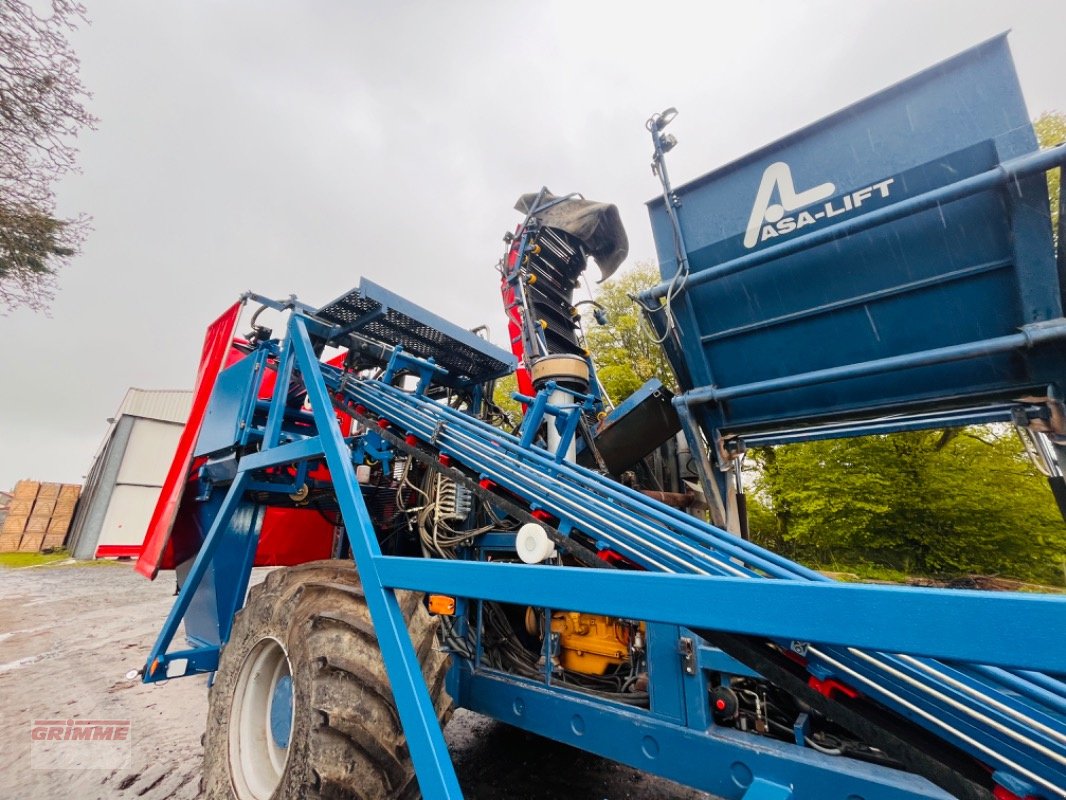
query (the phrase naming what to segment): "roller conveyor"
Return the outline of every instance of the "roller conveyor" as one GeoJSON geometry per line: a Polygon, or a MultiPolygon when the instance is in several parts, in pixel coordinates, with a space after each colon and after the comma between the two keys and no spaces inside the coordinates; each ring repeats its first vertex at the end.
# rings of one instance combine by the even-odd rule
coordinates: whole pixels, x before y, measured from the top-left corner
{"type": "MultiPolygon", "coordinates": [[[[456,461],[475,475],[557,518],[560,532],[582,534],[649,570],[751,578],[829,581],[826,577],[577,466],[556,461],[545,450],[522,448],[518,439],[451,408],[376,381],[359,380],[328,367],[323,369],[327,385],[340,393],[349,407],[358,406],[456,461]]],[[[820,678],[833,677],[994,768],[1020,777],[1055,795],[1066,795],[1066,685],[1053,675],[978,665],[947,664],[932,659],[806,644],[807,669],[820,678]]]]}

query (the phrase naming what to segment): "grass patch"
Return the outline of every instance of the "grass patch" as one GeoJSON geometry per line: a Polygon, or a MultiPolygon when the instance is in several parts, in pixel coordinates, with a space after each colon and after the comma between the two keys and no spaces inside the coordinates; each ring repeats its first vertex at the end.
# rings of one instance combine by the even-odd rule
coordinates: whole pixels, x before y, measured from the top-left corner
{"type": "Polygon", "coordinates": [[[116,559],[97,559],[81,561],[74,561],[66,550],[57,550],[50,553],[20,552],[0,554],[0,568],[11,568],[15,569],[32,567],[51,568],[94,566],[106,567],[127,565],[129,561],[120,561],[116,559]]]}
{"type": "Polygon", "coordinates": [[[125,561],[112,558],[104,558],[102,559],[97,559],[81,561],[72,561],[68,563],[61,563],[53,565],[57,568],[66,567],[102,567],[129,566],[132,562],[128,560],[125,561]]]}
{"type": "Polygon", "coordinates": [[[0,554],[0,567],[19,568],[37,566],[42,566],[69,559],[69,554],[65,551],[61,550],[46,554],[31,552],[16,552],[0,554]]]}
{"type": "Polygon", "coordinates": [[[916,586],[1025,592],[1057,594],[1066,594],[1066,589],[1055,586],[1032,583],[994,576],[966,575],[922,575],[871,564],[836,564],[812,566],[833,580],[848,583],[885,583],[916,586]]]}
{"type": "Polygon", "coordinates": [[[823,565],[815,568],[837,580],[845,582],[883,582],[905,584],[914,576],[903,571],[871,564],[834,564],[830,565],[823,565]]]}

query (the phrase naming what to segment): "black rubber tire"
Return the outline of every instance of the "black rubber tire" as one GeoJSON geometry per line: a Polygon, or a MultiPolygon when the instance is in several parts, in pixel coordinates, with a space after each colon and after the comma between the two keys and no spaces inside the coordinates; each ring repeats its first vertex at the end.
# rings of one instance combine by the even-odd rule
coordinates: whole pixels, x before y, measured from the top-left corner
{"type": "MultiPolygon", "coordinates": [[[[230,762],[230,721],[235,689],[242,664],[258,643],[268,636],[280,642],[288,654],[293,684],[293,725],[284,772],[271,800],[335,799],[340,800],[393,800],[419,797],[418,787],[361,585],[351,561],[318,561],[271,572],[264,582],[251,589],[246,606],[236,615],[231,637],[221,654],[218,672],[210,693],[202,790],[208,800],[241,800],[233,784],[230,762]]],[[[449,658],[436,647],[437,619],[427,613],[417,592],[396,592],[442,726],[451,714],[452,703],[443,686],[449,658]]]]}

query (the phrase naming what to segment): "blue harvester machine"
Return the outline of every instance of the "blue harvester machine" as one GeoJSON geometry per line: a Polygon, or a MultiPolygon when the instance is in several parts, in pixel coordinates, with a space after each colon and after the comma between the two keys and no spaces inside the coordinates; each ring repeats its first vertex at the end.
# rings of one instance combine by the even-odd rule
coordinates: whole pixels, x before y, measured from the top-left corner
{"type": "Polygon", "coordinates": [[[441,727],[455,705],[724,797],[749,799],[1066,798],[1066,600],[1060,596],[842,584],[746,541],[737,477],[745,446],[994,422],[1018,424],[1058,489],[1058,444],[1066,436],[1065,249],[1061,227],[1056,258],[1045,173],[1066,161],[1066,145],[1039,152],[1004,37],[997,37],[714,172],[674,189],[664,168],[672,109],[649,120],[662,196],[649,204],[663,282],[637,298],[677,374],[677,396],[652,383],[609,413],[581,338],[571,295],[590,255],[609,273],[626,250],[614,208],[544,191],[522,199],[523,218],[499,267],[527,413],[512,433],[492,400],[493,382],[516,369],[514,356],[367,281],[324,307],[244,296],[288,315],[283,337],[256,325],[231,365],[217,371],[191,460],[183,461],[181,510],[199,536],[178,567],[180,593],[143,671],[144,681],[213,672],[203,780],[209,797],[461,797],[441,727]],[[265,513],[277,507],[312,510],[342,530],[329,560],[288,566],[247,591],[265,513]],[[658,472],[656,492],[641,487],[650,463],[658,472]],[[189,645],[170,649],[182,621],[189,645]]]}

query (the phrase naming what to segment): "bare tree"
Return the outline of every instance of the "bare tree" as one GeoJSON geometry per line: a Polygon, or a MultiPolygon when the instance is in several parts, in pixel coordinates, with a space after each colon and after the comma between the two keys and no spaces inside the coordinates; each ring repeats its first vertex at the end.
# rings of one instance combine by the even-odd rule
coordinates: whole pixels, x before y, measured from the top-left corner
{"type": "Polygon", "coordinates": [[[54,296],[57,272],[77,251],[87,231],[87,217],[61,219],[56,216],[54,185],[61,176],[76,169],[75,138],[81,129],[94,127],[96,120],[84,106],[90,96],[80,80],[79,63],[67,36],[86,20],[84,7],[75,0],[51,0],[50,6],[21,0],[0,0],[0,307],[44,309],[54,296]]]}

